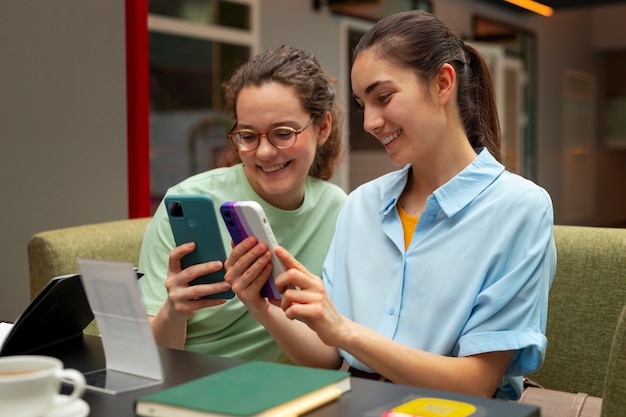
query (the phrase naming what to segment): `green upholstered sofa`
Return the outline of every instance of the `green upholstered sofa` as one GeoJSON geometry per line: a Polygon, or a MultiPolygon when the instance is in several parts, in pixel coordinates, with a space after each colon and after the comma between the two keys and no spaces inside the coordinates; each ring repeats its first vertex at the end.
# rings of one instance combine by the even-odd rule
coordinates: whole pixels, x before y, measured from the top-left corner
{"type": "MultiPolygon", "coordinates": [[[[529,377],[549,389],[575,393],[581,392],[605,398],[604,417],[625,416],[626,412],[626,320],[622,311],[626,303],[626,229],[556,225],[554,231],[557,253],[557,271],[550,294],[547,329],[548,347],[544,367],[529,377]],[[616,331],[621,312],[621,328],[616,331]]],[[[28,245],[30,271],[31,297],[35,296],[52,277],[77,271],[76,256],[137,263],[144,230],[149,218],[142,218],[67,228],[43,232],[34,235],[28,245]]]]}
{"type": "Polygon", "coordinates": [[[539,371],[527,376],[545,388],[572,393],[584,393],[597,397],[603,397],[606,404],[602,406],[603,417],[626,416],[626,323],[626,234],[626,229],[558,225],[553,228],[557,250],[557,267],[554,282],[550,291],[546,334],[548,341],[545,363],[539,371]]]}
{"type": "Polygon", "coordinates": [[[626,415],[626,308],[625,306],[620,317],[613,340],[608,363],[603,396],[602,417],[614,417],[626,415]]]}
{"type": "MultiPolygon", "coordinates": [[[[27,246],[30,278],[30,294],[32,300],[53,277],[78,272],[76,257],[125,262],[137,265],[145,228],[151,218],[135,218],[77,226],[40,232],[32,236],[27,246]]],[[[86,328],[85,333],[90,334],[98,334],[95,321],[86,328]]]]}

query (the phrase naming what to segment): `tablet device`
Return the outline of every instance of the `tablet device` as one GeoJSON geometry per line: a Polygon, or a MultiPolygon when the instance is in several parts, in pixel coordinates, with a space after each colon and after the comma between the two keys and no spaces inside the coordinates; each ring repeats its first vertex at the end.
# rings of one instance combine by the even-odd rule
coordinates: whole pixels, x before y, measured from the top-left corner
{"type": "Polygon", "coordinates": [[[70,274],[52,278],[14,323],[0,350],[0,356],[26,354],[77,337],[82,337],[84,329],[94,318],[84,290],[81,281],[79,274],[70,274]]]}
{"type": "MultiPolygon", "coordinates": [[[[40,349],[75,338],[82,337],[84,329],[95,319],[83,287],[80,274],[69,274],[52,278],[16,320],[0,348],[0,356],[23,354],[29,354],[40,349]]],[[[138,273],[136,278],[140,278],[144,274],[138,273]]]]}

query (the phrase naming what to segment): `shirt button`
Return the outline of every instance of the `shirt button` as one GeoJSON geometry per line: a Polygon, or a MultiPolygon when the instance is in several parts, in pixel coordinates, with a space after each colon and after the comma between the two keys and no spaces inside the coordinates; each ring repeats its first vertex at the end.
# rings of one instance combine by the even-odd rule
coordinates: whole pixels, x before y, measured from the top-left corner
{"type": "Polygon", "coordinates": [[[433,221],[435,220],[436,216],[434,215],[429,215],[428,218],[428,220],[433,221]]]}
{"type": "Polygon", "coordinates": [[[392,306],[387,308],[387,313],[390,315],[394,315],[395,311],[395,307],[392,306]]]}

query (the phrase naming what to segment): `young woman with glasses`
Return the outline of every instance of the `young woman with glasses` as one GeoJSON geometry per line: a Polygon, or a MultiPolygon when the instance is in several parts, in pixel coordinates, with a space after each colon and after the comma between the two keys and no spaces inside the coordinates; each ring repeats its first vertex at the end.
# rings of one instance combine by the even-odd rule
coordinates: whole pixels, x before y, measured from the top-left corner
{"type": "Polygon", "coordinates": [[[462,42],[450,29],[431,14],[421,11],[409,11],[384,18],[363,36],[354,51],[351,75],[352,91],[363,112],[363,127],[385,148],[391,161],[402,168],[363,185],[351,192],[338,218],[336,232],[323,268],[323,282],[281,247],[274,251],[287,269],[274,281],[284,293],[280,304],[271,305],[259,298],[254,276],[264,279],[265,265],[249,253],[243,244],[233,250],[228,265],[232,286],[254,316],[267,328],[296,363],[311,366],[337,368],[346,360],[353,375],[387,380],[403,384],[488,397],[518,399],[522,389],[522,376],[541,368],[546,349],[545,330],[549,289],[555,273],[556,251],[552,235],[553,209],[549,193],[530,181],[506,171],[500,160],[500,132],[491,79],[485,62],[475,48],[462,42]]]}
{"type": "MultiPolygon", "coordinates": [[[[300,259],[307,268],[319,274],[333,234],[338,213],[346,197],[344,191],[328,181],[339,161],[341,145],[341,115],[334,88],[335,80],[328,75],[314,56],[302,50],[283,46],[260,53],[238,69],[224,87],[228,113],[236,121],[228,136],[232,144],[224,158],[225,166],[195,175],[170,188],[166,194],[209,194],[214,201],[217,212],[224,201],[255,200],[263,207],[278,242],[300,259]]],[[[265,329],[251,317],[239,299],[219,300],[198,297],[223,292],[229,288],[228,282],[188,286],[194,278],[224,268],[221,262],[209,262],[181,270],[180,259],[195,249],[192,243],[175,247],[165,207],[160,204],[146,230],[138,268],[145,274],[139,283],[158,345],[237,358],[276,361],[283,360],[282,351],[265,329]]],[[[231,249],[231,239],[226,227],[220,222],[223,243],[228,253],[231,249]]]]}

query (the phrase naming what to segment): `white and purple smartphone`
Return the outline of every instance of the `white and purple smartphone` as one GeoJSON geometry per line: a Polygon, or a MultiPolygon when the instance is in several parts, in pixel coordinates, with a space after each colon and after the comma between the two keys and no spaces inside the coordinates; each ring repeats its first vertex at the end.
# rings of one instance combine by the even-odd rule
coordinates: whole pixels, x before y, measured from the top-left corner
{"type": "MultiPolygon", "coordinates": [[[[246,238],[250,236],[255,236],[259,242],[265,242],[272,253],[277,243],[270,225],[260,204],[254,201],[236,201],[234,202],[225,202],[220,207],[220,211],[224,221],[234,243],[238,244],[246,238]]],[[[261,295],[271,299],[281,299],[282,296],[275,285],[274,278],[286,269],[274,254],[271,261],[272,263],[272,273],[268,280],[261,290],[261,295]]]]}

